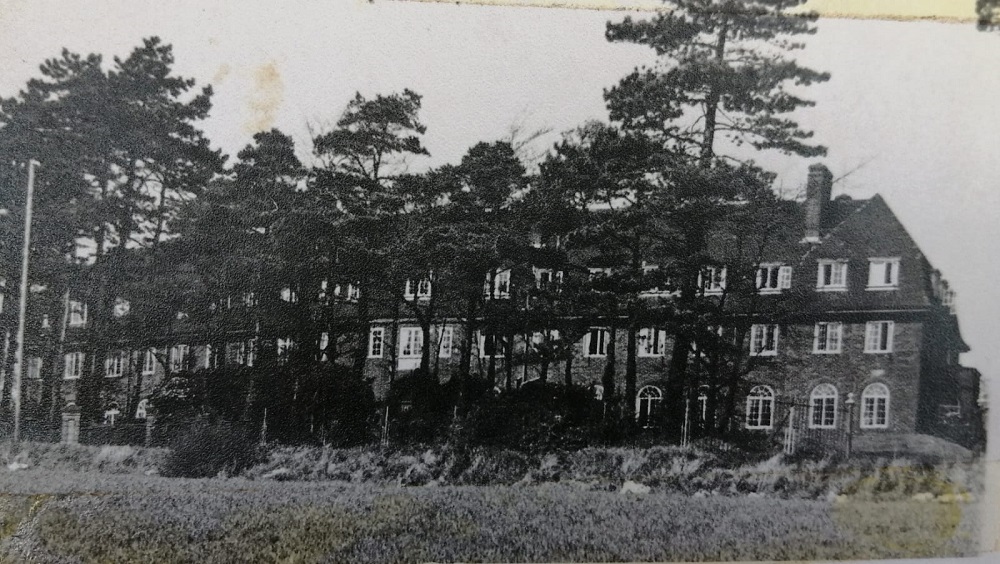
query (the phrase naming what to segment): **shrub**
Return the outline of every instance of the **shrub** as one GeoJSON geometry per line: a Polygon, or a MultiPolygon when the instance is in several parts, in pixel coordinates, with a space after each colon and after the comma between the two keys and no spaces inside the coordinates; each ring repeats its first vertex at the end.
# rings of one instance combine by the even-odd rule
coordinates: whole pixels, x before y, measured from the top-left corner
{"type": "Polygon", "coordinates": [[[180,477],[212,477],[224,472],[231,475],[241,472],[263,460],[262,452],[252,433],[241,424],[220,420],[213,422],[204,418],[193,421],[181,430],[171,441],[171,452],[164,463],[163,474],[167,476],[180,477]]]}

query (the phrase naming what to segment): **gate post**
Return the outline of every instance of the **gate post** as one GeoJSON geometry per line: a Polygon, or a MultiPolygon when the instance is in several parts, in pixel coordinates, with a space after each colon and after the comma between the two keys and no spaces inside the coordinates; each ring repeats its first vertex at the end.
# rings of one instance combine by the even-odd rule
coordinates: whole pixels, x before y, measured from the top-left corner
{"type": "Polygon", "coordinates": [[[784,453],[790,455],[794,453],[795,445],[795,407],[791,406],[789,409],[788,420],[788,424],[786,428],[784,446],[784,453]]]}

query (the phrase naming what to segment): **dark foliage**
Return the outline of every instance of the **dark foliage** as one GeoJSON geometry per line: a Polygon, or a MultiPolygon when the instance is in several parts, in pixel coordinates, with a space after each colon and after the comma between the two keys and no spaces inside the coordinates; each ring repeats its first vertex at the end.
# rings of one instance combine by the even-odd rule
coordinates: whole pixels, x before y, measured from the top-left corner
{"type": "Polygon", "coordinates": [[[182,427],[178,427],[170,443],[171,452],[163,467],[162,472],[165,476],[194,478],[217,476],[221,471],[231,475],[238,473],[263,460],[263,451],[253,434],[244,424],[206,418],[199,418],[182,427]]]}

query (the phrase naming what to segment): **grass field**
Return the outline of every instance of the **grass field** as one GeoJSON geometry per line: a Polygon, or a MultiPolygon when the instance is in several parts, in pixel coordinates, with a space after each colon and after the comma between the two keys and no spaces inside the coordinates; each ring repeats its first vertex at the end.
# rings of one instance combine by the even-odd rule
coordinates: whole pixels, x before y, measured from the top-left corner
{"type": "Polygon", "coordinates": [[[824,501],[742,496],[695,497],[673,494],[622,495],[559,484],[519,487],[488,486],[398,487],[330,482],[279,482],[232,479],[183,480],[146,476],[30,470],[0,473],[0,544],[0,562],[391,562],[434,561],[616,561],[899,558],[975,554],[977,547],[977,504],[900,501],[824,501]]]}

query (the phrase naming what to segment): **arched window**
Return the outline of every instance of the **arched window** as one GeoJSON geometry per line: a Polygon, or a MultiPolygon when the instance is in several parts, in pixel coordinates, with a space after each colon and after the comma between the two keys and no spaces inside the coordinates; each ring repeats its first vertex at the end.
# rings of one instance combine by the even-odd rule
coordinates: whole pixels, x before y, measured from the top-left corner
{"type": "Polygon", "coordinates": [[[772,389],[767,386],[760,385],[752,388],[747,398],[746,423],[746,429],[770,429],[773,425],[773,414],[775,397],[772,389]]]}
{"type": "Polygon", "coordinates": [[[833,385],[827,384],[820,384],[813,389],[810,395],[810,428],[836,428],[836,419],[838,396],[838,391],[833,385]]]}
{"type": "Polygon", "coordinates": [[[143,399],[138,402],[135,417],[137,419],[146,419],[149,405],[149,399],[143,399]]]}
{"type": "Polygon", "coordinates": [[[644,386],[638,393],[636,399],[636,417],[639,424],[644,428],[649,428],[655,426],[658,420],[663,398],[662,390],[654,386],[644,386]]]}
{"type": "Polygon", "coordinates": [[[884,428],[888,427],[888,409],[890,392],[888,388],[885,384],[879,383],[873,383],[866,387],[862,394],[861,417],[861,422],[860,426],[863,428],[884,428]]]}

